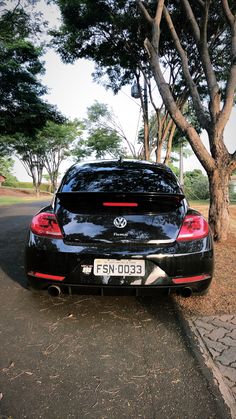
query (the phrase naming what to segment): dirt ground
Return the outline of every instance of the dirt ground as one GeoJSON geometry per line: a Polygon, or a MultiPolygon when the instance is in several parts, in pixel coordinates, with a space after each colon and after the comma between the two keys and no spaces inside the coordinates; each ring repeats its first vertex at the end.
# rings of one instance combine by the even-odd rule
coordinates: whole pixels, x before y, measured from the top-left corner
{"type": "MultiPolygon", "coordinates": [[[[178,303],[187,314],[196,316],[203,315],[226,314],[236,314],[236,206],[230,206],[230,213],[231,220],[230,229],[230,233],[227,243],[215,244],[215,271],[213,280],[210,288],[208,292],[205,296],[194,296],[187,299],[177,296],[175,297],[178,303]]],[[[196,205],[193,207],[198,210],[207,217],[208,208],[206,206],[196,205]]]]}

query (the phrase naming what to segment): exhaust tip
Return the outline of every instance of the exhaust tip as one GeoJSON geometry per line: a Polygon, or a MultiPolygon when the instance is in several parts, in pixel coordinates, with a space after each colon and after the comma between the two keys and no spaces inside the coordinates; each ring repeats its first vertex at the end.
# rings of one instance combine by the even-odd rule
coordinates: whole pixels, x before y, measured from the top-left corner
{"type": "Polygon", "coordinates": [[[61,290],[60,287],[59,287],[55,285],[52,285],[48,287],[48,294],[53,297],[56,297],[60,295],[61,294],[61,290]]]}
{"type": "Polygon", "coordinates": [[[185,298],[191,297],[193,292],[191,288],[189,287],[183,287],[185,288],[181,289],[181,296],[185,298]]]}

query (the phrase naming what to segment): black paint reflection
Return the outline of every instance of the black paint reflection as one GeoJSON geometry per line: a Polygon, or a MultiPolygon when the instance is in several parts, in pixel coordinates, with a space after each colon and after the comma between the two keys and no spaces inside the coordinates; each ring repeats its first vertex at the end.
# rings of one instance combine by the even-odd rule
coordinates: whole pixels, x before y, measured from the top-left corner
{"type": "Polygon", "coordinates": [[[59,223],[63,226],[66,241],[72,241],[84,243],[89,243],[93,241],[112,242],[141,242],[145,243],[149,241],[166,240],[172,240],[176,239],[182,220],[182,215],[181,211],[173,211],[169,213],[161,215],[123,215],[128,224],[123,228],[119,229],[114,224],[115,216],[112,214],[100,214],[96,215],[92,214],[74,214],[70,213],[66,210],[61,208],[57,215],[59,223]]]}
{"type": "Polygon", "coordinates": [[[76,191],[85,192],[121,192],[130,193],[132,192],[141,193],[157,192],[175,194],[182,193],[173,174],[167,167],[161,165],[159,166],[152,164],[137,162],[129,162],[127,161],[120,165],[116,162],[109,161],[111,162],[106,162],[80,165],[74,166],[68,171],[64,179],[59,192],[72,192],[76,191]]]}

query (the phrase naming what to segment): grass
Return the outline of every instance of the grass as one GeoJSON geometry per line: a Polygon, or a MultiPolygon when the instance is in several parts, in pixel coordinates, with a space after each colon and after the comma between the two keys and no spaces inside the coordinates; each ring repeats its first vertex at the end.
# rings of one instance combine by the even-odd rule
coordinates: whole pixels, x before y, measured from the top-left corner
{"type": "Polygon", "coordinates": [[[5,196],[0,196],[0,206],[12,205],[17,204],[28,202],[32,202],[40,200],[47,200],[48,198],[47,196],[39,197],[40,198],[34,197],[23,197],[5,196]]]}

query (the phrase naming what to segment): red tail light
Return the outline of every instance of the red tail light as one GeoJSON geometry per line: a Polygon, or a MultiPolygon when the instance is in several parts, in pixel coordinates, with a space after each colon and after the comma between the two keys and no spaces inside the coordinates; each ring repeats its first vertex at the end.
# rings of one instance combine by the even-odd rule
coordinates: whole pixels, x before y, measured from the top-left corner
{"type": "Polygon", "coordinates": [[[203,217],[199,215],[186,215],[183,222],[181,229],[177,238],[177,241],[181,241],[198,239],[203,238],[207,236],[209,232],[209,227],[207,222],[204,217],[203,217]]]}
{"type": "Polygon", "coordinates": [[[63,281],[65,278],[65,276],[61,276],[55,275],[47,274],[31,271],[27,273],[29,274],[27,275],[33,276],[37,278],[47,279],[52,280],[59,281],[63,281]]]}
{"type": "Polygon", "coordinates": [[[36,215],[33,219],[31,225],[31,230],[34,234],[46,237],[57,238],[62,238],[62,234],[59,226],[56,219],[55,214],[43,212],[36,215]]]}
{"type": "Polygon", "coordinates": [[[103,202],[103,206],[108,207],[138,207],[138,204],[137,203],[129,202],[103,202]]]}
{"type": "Polygon", "coordinates": [[[204,275],[200,275],[191,277],[185,277],[173,278],[172,280],[174,284],[180,284],[196,282],[202,281],[210,278],[210,275],[208,274],[202,274],[204,275]]]}

